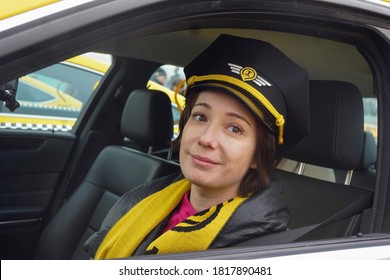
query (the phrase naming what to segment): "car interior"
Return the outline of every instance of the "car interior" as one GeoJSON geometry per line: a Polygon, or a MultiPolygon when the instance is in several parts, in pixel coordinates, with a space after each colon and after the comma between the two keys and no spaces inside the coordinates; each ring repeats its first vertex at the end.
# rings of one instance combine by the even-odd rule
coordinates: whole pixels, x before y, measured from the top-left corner
{"type": "Polygon", "coordinates": [[[171,102],[165,93],[143,89],[132,92],[127,101],[122,115],[121,124],[122,135],[138,143],[144,144],[150,147],[149,152],[145,153],[121,145],[108,145],[99,154],[84,180],[71,196],[67,202],[56,214],[45,229],[41,236],[36,257],[40,259],[84,259],[89,258],[83,248],[83,244],[94,232],[98,231],[103,220],[109,210],[119,198],[124,193],[151,180],[174,173],[178,173],[180,169],[178,164],[155,156],[151,154],[153,147],[168,147],[172,137],[172,130],[173,124],[171,110],[171,102]],[[134,121],[146,123],[145,125],[133,126],[134,121]],[[58,242],[59,238],[64,242],[58,242]]]}
{"type": "MultiPolygon", "coordinates": [[[[293,147],[285,157],[301,163],[330,168],[334,170],[343,170],[347,175],[349,170],[354,170],[358,165],[362,154],[364,138],[363,125],[363,108],[361,96],[357,87],[349,83],[337,81],[312,80],[310,84],[311,128],[311,134],[293,147]]],[[[320,239],[325,238],[355,235],[360,232],[359,226],[362,212],[372,204],[373,198],[373,191],[367,187],[361,187],[347,183],[328,182],[288,172],[278,171],[277,175],[282,181],[283,192],[287,200],[291,214],[290,228],[294,228],[324,222],[344,209],[349,208],[349,213],[347,217],[340,217],[337,222],[330,225],[321,225],[321,229],[317,229],[310,232],[310,238],[320,239]]],[[[300,239],[309,239],[309,233],[300,239]]]]}
{"type": "MultiPolygon", "coordinates": [[[[20,246],[19,255],[8,248],[4,256],[14,258],[51,259],[89,259],[82,247],[86,239],[99,229],[106,214],[122,194],[151,180],[174,173],[180,172],[177,155],[171,151],[170,145],[173,135],[173,124],[170,99],[162,91],[147,89],[146,85],[155,70],[162,65],[168,64],[183,67],[205,48],[220,34],[229,34],[260,39],[271,43],[308,71],[310,78],[311,133],[288,151],[278,163],[273,175],[281,182],[282,190],[291,213],[291,219],[286,232],[272,234],[244,241],[233,247],[240,248],[338,238],[354,238],[361,235],[373,233],[372,211],[377,191],[377,138],[365,128],[364,119],[363,98],[376,98],[375,62],[369,57],[375,57],[378,51],[365,41],[363,28],[357,27],[353,32],[348,25],[313,21],[313,25],[294,23],[294,28],[284,22],[268,20],[260,21],[250,17],[244,25],[238,18],[225,24],[219,19],[202,21],[201,17],[192,21],[184,20],[180,30],[162,25],[144,30],[143,34],[122,33],[90,46],[87,50],[112,55],[113,63],[93,95],[84,107],[72,131],[57,133],[51,137],[63,139],[70,146],[62,152],[71,155],[68,159],[65,155],[57,157],[66,159],[57,167],[47,167],[56,177],[49,182],[32,184],[50,186],[45,195],[46,200],[38,203],[41,207],[38,214],[41,218],[29,241],[20,246]],[[170,31],[159,32],[165,28],[170,31]]],[[[11,230],[15,241],[27,232],[11,230]]],[[[187,258],[182,253],[170,258],[187,258]]],[[[55,145],[48,153],[59,146],[55,145]]]]}
{"type": "MultiPolygon", "coordinates": [[[[299,240],[323,239],[356,235],[362,231],[361,226],[364,222],[364,210],[369,209],[373,200],[373,184],[363,151],[364,136],[363,125],[363,109],[362,96],[359,88],[350,82],[330,80],[312,80],[310,86],[312,131],[310,135],[290,150],[285,158],[303,164],[309,164],[313,166],[329,168],[334,172],[344,172],[345,176],[349,176],[350,169],[355,171],[349,184],[330,182],[279,169],[275,173],[282,183],[283,192],[291,212],[290,230],[316,224],[316,227],[298,237],[294,235],[294,240],[284,237],[274,238],[272,242],[268,240],[265,244],[277,244],[299,240]],[[365,186],[364,181],[371,182],[365,186]]],[[[104,148],[95,161],[83,182],[72,195],[68,201],[53,218],[41,236],[36,258],[86,258],[82,245],[88,236],[98,230],[104,216],[121,194],[151,179],[179,171],[179,167],[174,160],[169,161],[124,147],[111,145],[104,148]],[[75,224],[71,231],[66,230],[68,224],[75,224]],[[59,244],[58,238],[66,241],[59,244]],[[80,229],[77,237],[75,228],[80,229]],[[84,215],[80,215],[80,206],[84,215]],[[81,221],[72,220],[76,218],[81,221]]],[[[164,148],[172,137],[172,121],[167,121],[165,125],[161,123],[162,119],[170,114],[170,103],[167,99],[165,113],[162,105],[146,98],[166,95],[151,93],[146,90],[135,90],[129,96],[122,116],[121,127],[123,136],[142,144],[164,148]],[[134,126],[134,121],[140,125],[134,126]]],[[[254,238],[236,246],[253,246],[265,243],[254,238]]],[[[139,46],[129,47],[134,52],[144,49],[139,46]]],[[[168,34],[160,43],[167,41],[174,35],[168,34]]],[[[184,43],[188,34],[181,31],[184,43]]],[[[144,44],[142,38],[134,44],[144,44]]],[[[361,58],[352,61],[363,64],[361,58]]],[[[211,40],[210,32],[204,31],[211,40]]],[[[136,56],[145,59],[141,53],[136,56]]],[[[175,60],[185,59],[179,58],[175,54],[175,60]]],[[[172,49],[165,46],[164,51],[172,49]]],[[[323,73],[314,73],[314,77],[323,73]]],[[[365,83],[363,90],[368,90],[365,83]]],[[[326,71],[322,68],[315,71],[326,71]]]]}

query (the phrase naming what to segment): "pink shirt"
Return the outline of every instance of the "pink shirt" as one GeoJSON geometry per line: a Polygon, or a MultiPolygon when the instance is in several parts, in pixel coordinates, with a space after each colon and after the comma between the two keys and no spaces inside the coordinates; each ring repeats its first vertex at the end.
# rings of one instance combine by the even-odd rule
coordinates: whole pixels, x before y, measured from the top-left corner
{"type": "Polygon", "coordinates": [[[172,228],[187,218],[197,213],[197,212],[192,206],[189,199],[189,191],[184,194],[184,195],[179,207],[175,210],[169,219],[165,228],[163,232],[165,232],[164,233],[172,228]]]}

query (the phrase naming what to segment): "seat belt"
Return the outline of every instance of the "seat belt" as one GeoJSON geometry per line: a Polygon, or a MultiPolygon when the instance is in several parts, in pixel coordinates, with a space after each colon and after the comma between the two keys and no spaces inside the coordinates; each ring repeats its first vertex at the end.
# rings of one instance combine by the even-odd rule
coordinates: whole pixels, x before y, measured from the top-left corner
{"type": "Polygon", "coordinates": [[[362,213],[366,209],[372,207],[373,196],[373,192],[370,192],[346,207],[341,210],[321,223],[313,224],[292,229],[280,232],[268,234],[257,237],[252,238],[238,243],[234,245],[234,247],[239,246],[257,246],[277,244],[290,243],[302,238],[315,230],[326,226],[349,217],[362,213]]]}

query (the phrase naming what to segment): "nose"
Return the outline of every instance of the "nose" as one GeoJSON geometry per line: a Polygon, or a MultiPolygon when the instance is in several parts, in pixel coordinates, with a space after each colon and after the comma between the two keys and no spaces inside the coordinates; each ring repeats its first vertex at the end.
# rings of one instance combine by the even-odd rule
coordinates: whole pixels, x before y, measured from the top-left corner
{"type": "Polygon", "coordinates": [[[204,147],[215,149],[218,147],[218,132],[217,127],[211,124],[204,128],[199,137],[198,144],[204,147]]]}

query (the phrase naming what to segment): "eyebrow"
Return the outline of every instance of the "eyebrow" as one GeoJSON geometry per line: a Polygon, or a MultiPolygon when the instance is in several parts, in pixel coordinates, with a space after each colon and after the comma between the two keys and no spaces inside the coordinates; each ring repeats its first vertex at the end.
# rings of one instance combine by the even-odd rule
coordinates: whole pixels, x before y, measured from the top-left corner
{"type": "Polygon", "coordinates": [[[199,106],[201,106],[211,110],[211,106],[207,103],[196,103],[194,106],[194,107],[199,106]]]}
{"type": "MultiPolygon", "coordinates": [[[[250,126],[251,126],[250,122],[244,117],[236,113],[232,112],[230,112],[226,113],[227,116],[234,117],[239,119],[245,122],[250,126]]],[[[194,108],[198,106],[205,107],[207,109],[212,110],[211,106],[209,104],[205,103],[196,103],[194,106],[194,108]]]]}
{"type": "Polygon", "coordinates": [[[234,113],[227,113],[228,116],[234,117],[240,119],[245,122],[250,126],[251,126],[250,122],[245,118],[242,116],[238,114],[234,113]]]}

